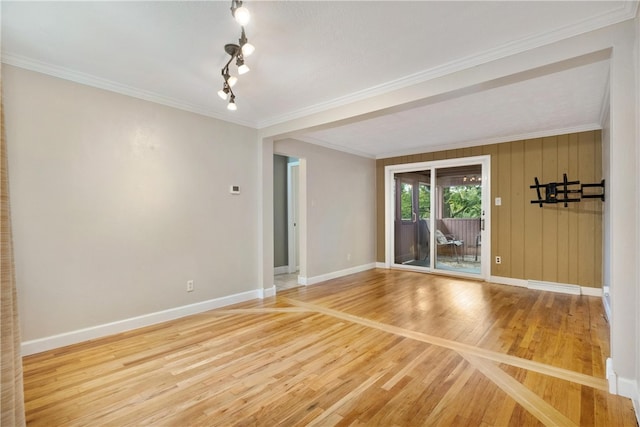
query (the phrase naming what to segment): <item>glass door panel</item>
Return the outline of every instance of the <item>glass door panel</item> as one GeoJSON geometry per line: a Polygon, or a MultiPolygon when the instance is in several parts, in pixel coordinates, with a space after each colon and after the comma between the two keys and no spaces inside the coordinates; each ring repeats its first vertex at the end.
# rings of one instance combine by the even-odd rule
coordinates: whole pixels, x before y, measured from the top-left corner
{"type": "Polygon", "coordinates": [[[483,223],[482,190],[482,164],[474,165],[440,168],[436,169],[435,226],[435,269],[464,273],[481,274],[481,234],[483,223]]]}
{"type": "Polygon", "coordinates": [[[394,191],[394,263],[405,265],[430,267],[430,252],[428,225],[430,218],[430,170],[395,174],[394,191]]]}

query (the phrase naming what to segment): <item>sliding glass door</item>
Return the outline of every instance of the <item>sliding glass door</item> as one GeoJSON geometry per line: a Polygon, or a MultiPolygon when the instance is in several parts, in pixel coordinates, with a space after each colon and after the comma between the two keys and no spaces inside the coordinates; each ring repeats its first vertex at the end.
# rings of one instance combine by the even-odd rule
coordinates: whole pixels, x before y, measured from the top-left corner
{"type": "Polygon", "coordinates": [[[483,268],[484,263],[488,264],[488,257],[483,255],[483,243],[485,252],[489,249],[485,238],[487,221],[489,159],[485,156],[479,157],[389,166],[385,169],[387,192],[387,235],[389,239],[386,258],[391,266],[475,277],[485,277],[487,269],[483,268]]]}

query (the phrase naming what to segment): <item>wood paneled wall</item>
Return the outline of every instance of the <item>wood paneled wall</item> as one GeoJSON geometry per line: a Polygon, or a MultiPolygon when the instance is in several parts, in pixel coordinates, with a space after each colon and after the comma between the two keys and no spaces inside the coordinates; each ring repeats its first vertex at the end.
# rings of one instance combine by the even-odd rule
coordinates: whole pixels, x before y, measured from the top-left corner
{"type": "Polygon", "coordinates": [[[600,130],[460,149],[382,159],[377,161],[377,261],[384,262],[385,237],[384,232],[384,167],[390,165],[483,155],[491,155],[491,187],[492,217],[491,240],[492,256],[491,275],[526,280],[538,280],[592,287],[602,287],[602,224],[603,202],[598,199],[585,199],[578,203],[572,203],[565,209],[562,204],[546,205],[542,208],[529,202],[536,197],[535,191],[529,188],[537,175],[541,183],[562,180],[562,174],[567,173],[569,180],[579,180],[583,183],[601,182],[602,176],[602,147],[600,130]],[[502,206],[494,206],[495,197],[502,197],[502,206]],[[498,254],[502,257],[502,264],[497,265],[493,262],[498,254]]]}

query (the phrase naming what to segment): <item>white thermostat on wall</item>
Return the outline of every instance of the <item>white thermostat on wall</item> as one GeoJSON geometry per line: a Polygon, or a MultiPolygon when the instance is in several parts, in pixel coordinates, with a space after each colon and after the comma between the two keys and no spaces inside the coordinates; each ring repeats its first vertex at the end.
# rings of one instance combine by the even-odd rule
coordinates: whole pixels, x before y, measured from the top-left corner
{"type": "Polygon", "coordinates": [[[231,187],[230,185],[230,193],[236,195],[240,194],[240,187],[236,185],[232,185],[231,187]]]}

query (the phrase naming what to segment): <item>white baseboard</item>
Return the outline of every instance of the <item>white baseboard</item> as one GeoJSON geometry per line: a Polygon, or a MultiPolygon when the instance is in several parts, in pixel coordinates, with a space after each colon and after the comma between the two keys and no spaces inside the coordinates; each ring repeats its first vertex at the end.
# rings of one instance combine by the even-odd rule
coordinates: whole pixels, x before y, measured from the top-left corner
{"type": "Polygon", "coordinates": [[[640,425],[640,395],[638,391],[638,386],[637,381],[618,377],[618,395],[630,398],[632,402],[633,407],[636,418],[636,422],[640,425]]]}
{"type": "Polygon", "coordinates": [[[581,295],[592,296],[597,297],[601,297],[603,296],[603,292],[602,288],[582,287],[580,287],[581,293],[581,295]]]}
{"type": "Polygon", "coordinates": [[[637,383],[635,380],[618,376],[617,377],[617,394],[621,396],[629,398],[633,400],[638,400],[638,392],[637,383]]]}
{"type": "Polygon", "coordinates": [[[633,379],[619,377],[614,370],[612,360],[611,358],[607,358],[606,363],[606,377],[609,387],[609,393],[618,395],[632,399],[631,400],[638,425],[640,425],[640,394],[637,381],[633,379]]]}
{"type": "Polygon", "coordinates": [[[306,285],[312,285],[329,280],[340,277],[376,268],[376,263],[371,263],[362,265],[321,275],[317,276],[304,278],[306,283],[298,283],[306,285]]]}
{"type": "Polygon", "coordinates": [[[581,295],[601,297],[603,294],[602,288],[583,287],[576,285],[552,282],[519,279],[496,276],[490,276],[489,282],[514,286],[525,287],[530,289],[576,295],[581,295]]]}
{"type": "Polygon", "coordinates": [[[617,394],[617,376],[613,368],[612,360],[610,357],[606,359],[606,378],[608,382],[609,389],[609,393],[613,394],[617,394]]]}
{"type": "Polygon", "coordinates": [[[389,268],[385,262],[376,262],[375,264],[375,268],[387,269],[389,268]]]}
{"type": "Polygon", "coordinates": [[[268,288],[260,289],[259,292],[261,294],[260,297],[262,299],[275,296],[276,294],[276,289],[275,285],[270,288],[268,288]]]}
{"type": "Polygon", "coordinates": [[[21,352],[23,356],[29,355],[61,347],[111,335],[191,315],[242,302],[262,298],[271,292],[275,293],[275,287],[272,289],[258,289],[178,307],[131,318],[86,328],[51,336],[23,342],[21,346],[21,352]]]}
{"type": "Polygon", "coordinates": [[[602,299],[603,299],[603,304],[607,321],[611,322],[611,306],[610,297],[608,293],[609,292],[605,292],[602,299]]]}
{"type": "Polygon", "coordinates": [[[286,266],[282,266],[274,267],[274,275],[278,275],[287,274],[289,273],[289,266],[285,265],[286,266]]]}
{"type": "Polygon", "coordinates": [[[527,288],[531,289],[561,293],[575,295],[580,295],[581,291],[580,286],[574,285],[551,282],[540,281],[534,280],[529,280],[527,288]]]}
{"type": "Polygon", "coordinates": [[[522,287],[528,287],[528,282],[525,280],[505,277],[495,276],[490,276],[488,281],[492,283],[502,284],[506,285],[522,287]]]}

